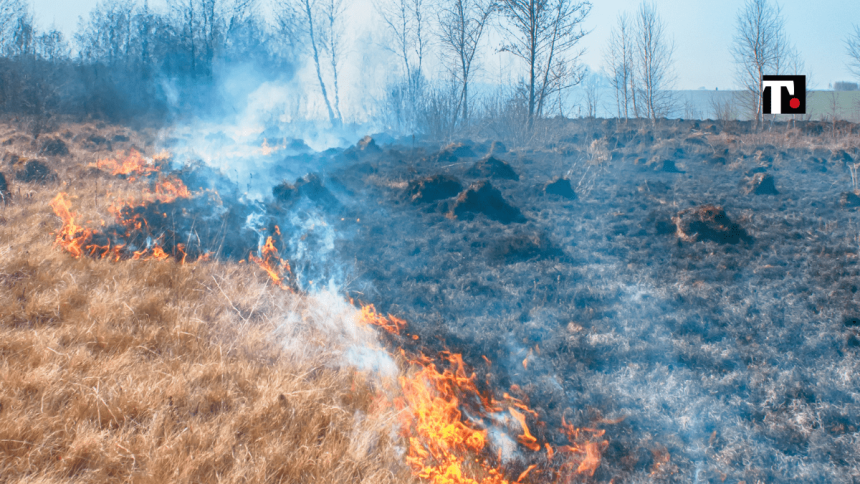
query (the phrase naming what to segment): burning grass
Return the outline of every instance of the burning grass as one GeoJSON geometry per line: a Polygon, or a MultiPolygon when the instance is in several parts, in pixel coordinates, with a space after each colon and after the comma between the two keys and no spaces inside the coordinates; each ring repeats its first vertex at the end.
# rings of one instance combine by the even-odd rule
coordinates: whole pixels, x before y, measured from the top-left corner
{"type": "Polygon", "coordinates": [[[88,256],[92,246],[80,238],[88,233],[94,241],[97,231],[83,227],[107,210],[108,199],[90,195],[103,193],[96,180],[80,181],[70,188],[68,175],[78,168],[72,162],[57,167],[66,185],[33,186],[30,193],[0,211],[0,390],[0,482],[93,482],[118,481],[149,482],[409,482],[413,479],[397,450],[398,438],[391,431],[396,411],[378,406],[379,380],[342,362],[342,340],[321,329],[344,323],[318,320],[331,314],[317,311],[320,302],[290,294],[274,287],[256,265],[208,261],[181,264],[173,260],[121,260],[88,256]],[[55,232],[60,226],[62,251],[57,249],[55,232]],[[59,187],[69,192],[69,198],[56,195],[59,187]],[[292,345],[276,337],[288,333],[292,345]]]}

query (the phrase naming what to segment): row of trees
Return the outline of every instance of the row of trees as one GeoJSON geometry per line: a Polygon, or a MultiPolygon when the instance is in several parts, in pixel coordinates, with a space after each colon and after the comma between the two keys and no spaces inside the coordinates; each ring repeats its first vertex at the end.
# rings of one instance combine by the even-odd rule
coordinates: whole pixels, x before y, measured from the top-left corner
{"type": "MultiPolygon", "coordinates": [[[[402,123],[408,126],[416,124],[427,100],[427,82],[422,68],[430,45],[435,44],[440,48],[444,66],[448,69],[453,85],[449,91],[453,100],[450,107],[452,125],[469,122],[471,101],[470,90],[481,46],[488,30],[495,28],[503,38],[500,51],[510,53],[521,61],[524,71],[517,93],[525,102],[525,121],[529,126],[544,113],[552,96],[580,83],[586,70],[579,60],[583,52],[579,43],[587,33],[582,26],[591,8],[590,2],[574,0],[444,0],[434,5],[433,14],[428,14],[428,0],[377,0],[376,5],[394,41],[390,47],[400,62],[401,82],[395,85],[393,92],[402,123]]],[[[443,103],[438,99],[430,99],[434,108],[439,109],[443,103]]]]}
{"type": "Polygon", "coordinates": [[[627,13],[622,13],[618,16],[617,24],[611,32],[608,46],[605,52],[605,59],[610,83],[615,93],[618,118],[645,117],[653,120],[667,116],[673,111],[675,102],[670,91],[675,79],[672,69],[674,45],[667,36],[664,23],[658,14],[654,5],[642,2],[631,20],[627,13]]]}
{"type": "MultiPolygon", "coordinates": [[[[63,71],[59,77],[75,82],[57,87],[55,94],[63,94],[69,104],[108,114],[123,105],[165,101],[169,98],[200,98],[220,64],[255,62],[267,66],[269,72],[284,74],[307,62],[315,73],[317,89],[329,119],[334,126],[343,123],[341,74],[347,51],[347,0],[273,0],[274,23],[263,20],[255,0],[167,0],[167,10],[159,11],[133,1],[102,0],[80,24],[72,39],[65,39],[58,30],[38,34],[24,0],[0,0],[0,52],[6,67],[1,71],[7,86],[27,84],[32,78],[16,78],[16,73],[29,69],[63,71]]],[[[587,33],[582,27],[592,5],[580,0],[438,0],[400,0],[373,0],[392,40],[386,44],[399,61],[398,78],[389,88],[389,104],[394,104],[400,128],[420,131],[427,111],[448,111],[444,121],[449,130],[470,122],[475,97],[471,90],[480,55],[491,29],[503,38],[499,49],[520,59],[524,68],[516,94],[522,98],[525,107],[524,124],[530,125],[546,112],[550,97],[582,82],[581,40],[587,33]],[[433,49],[447,72],[428,75],[426,59],[433,49]],[[450,79],[444,86],[429,82],[427,78],[450,79]]],[[[15,111],[13,92],[0,99],[0,108],[15,111]]]]}
{"type": "Polygon", "coordinates": [[[166,11],[150,10],[147,0],[142,4],[109,0],[102,1],[81,21],[72,39],[65,39],[59,31],[38,32],[24,0],[0,0],[0,111],[29,115],[76,114],[103,116],[115,119],[135,118],[142,114],[166,115],[170,102],[191,103],[203,100],[211,95],[213,73],[218,63],[241,62],[268,66],[271,73],[288,73],[292,62],[292,44],[280,40],[286,37],[271,28],[255,13],[253,0],[169,0],[166,11]]]}
{"type": "MultiPolygon", "coordinates": [[[[348,0],[273,0],[274,22],[263,20],[257,0],[167,0],[166,10],[151,9],[147,2],[103,0],[80,23],[73,39],[65,39],[59,31],[38,32],[24,0],[0,0],[0,110],[29,113],[47,109],[122,117],[145,110],[164,110],[168,102],[209,99],[212,80],[219,66],[239,63],[263,66],[262,75],[289,76],[296,66],[308,62],[315,75],[314,87],[333,126],[343,123],[342,70],[350,48],[347,27],[348,0]]],[[[388,88],[387,100],[392,124],[405,131],[421,131],[434,122],[440,125],[438,131],[451,131],[472,121],[475,106],[474,79],[490,34],[499,36],[498,51],[510,53],[523,68],[508,101],[522,110],[522,123],[528,127],[559,104],[562,92],[581,83],[587,71],[580,60],[587,31],[582,29],[592,4],[578,0],[432,0],[373,0],[390,40],[385,45],[398,61],[397,76],[388,88]],[[426,72],[429,66],[444,66],[445,74],[426,72]],[[427,63],[432,52],[442,63],[427,63]],[[449,79],[441,85],[428,79],[449,79]]],[[[620,13],[604,52],[605,72],[615,95],[616,116],[657,119],[675,112],[673,55],[674,45],[653,3],[643,2],[635,11],[620,13]]],[[[744,92],[738,104],[757,122],[761,121],[761,79],[764,74],[804,73],[803,61],[787,36],[781,11],[771,0],[747,0],[738,14],[732,52],[737,68],[737,82],[744,92]]],[[[853,70],[860,78],[860,29],[846,42],[853,70]]],[[[587,86],[587,115],[596,115],[595,84],[587,86]]]]}

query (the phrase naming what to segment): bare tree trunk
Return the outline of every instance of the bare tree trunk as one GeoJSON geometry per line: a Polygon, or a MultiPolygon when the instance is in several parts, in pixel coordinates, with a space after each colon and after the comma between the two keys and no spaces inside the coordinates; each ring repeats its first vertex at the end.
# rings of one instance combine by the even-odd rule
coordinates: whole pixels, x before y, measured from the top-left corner
{"type": "Polygon", "coordinates": [[[469,119],[469,105],[468,88],[472,72],[473,62],[487,22],[493,11],[493,4],[482,0],[450,0],[442,5],[439,13],[440,39],[442,45],[452,56],[456,64],[452,67],[459,82],[460,89],[454,121],[455,126],[461,113],[463,122],[467,123],[469,119]]]}
{"type": "Polygon", "coordinates": [[[328,0],[326,4],[325,16],[327,21],[328,27],[326,34],[327,46],[330,56],[330,63],[332,71],[334,95],[335,98],[334,109],[337,119],[337,123],[341,123],[343,118],[339,106],[338,64],[341,53],[340,49],[341,45],[341,33],[339,29],[339,21],[343,13],[343,5],[342,0],[328,0]]]}
{"type": "Polygon", "coordinates": [[[314,14],[311,5],[311,0],[303,0],[310,41],[312,48],[312,54],[316,70],[317,77],[328,113],[330,122],[335,124],[336,120],[334,112],[331,105],[321,71],[319,55],[314,28],[314,14]]]}
{"type": "Polygon", "coordinates": [[[625,121],[629,119],[630,91],[630,83],[632,72],[631,42],[628,23],[626,14],[620,14],[618,18],[618,25],[611,31],[610,41],[604,55],[604,59],[611,74],[611,83],[615,93],[618,117],[624,117],[625,121]]]}

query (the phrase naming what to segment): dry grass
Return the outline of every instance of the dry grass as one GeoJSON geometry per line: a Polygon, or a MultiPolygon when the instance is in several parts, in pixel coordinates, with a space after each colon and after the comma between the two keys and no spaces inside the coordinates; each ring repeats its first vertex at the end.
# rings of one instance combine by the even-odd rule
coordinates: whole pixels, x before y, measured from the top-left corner
{"type": "MultiPolygon", "coordinates": [[[[84,164],[97,157],[70,142],[71,156],[50,161],[61,182],[46,185],[13,184],[13,204],[0,207],[0,482],[358,482],[371,483],[408,482],[412,479],[398,448],[393,410],[379,404],[379,379],[343,364],[343,352],[352,344],[373,345],[374,334],[354,325],[354,310],[342,302],[294,296],[272,286],[261,272],[251,265],[204,262],[180,266],[171,260],[109,262],[69,256],[53,246],[53,232],[61,226],[48,204],[59,189],[69,191],[83,217],[104,216],[107,200],[96,195],[111,188],[80,177],[84,164]]],[[[34,149],[25,136],[4,148],[25,156],[34,149]]],[[[0,125],[0,141],[9,138],[15,128],[0,125]]]]}

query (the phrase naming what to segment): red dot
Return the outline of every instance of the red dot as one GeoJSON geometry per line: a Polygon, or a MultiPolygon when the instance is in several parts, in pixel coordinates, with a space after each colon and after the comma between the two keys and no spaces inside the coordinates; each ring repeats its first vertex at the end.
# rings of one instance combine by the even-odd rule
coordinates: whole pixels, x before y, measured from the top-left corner
{"type": "Polygon", "coordinates": [[[797,98],[792,98],[789,103],[791,108],[794,109],[798,109],[800,106],[800,100],[797,98]]]}

